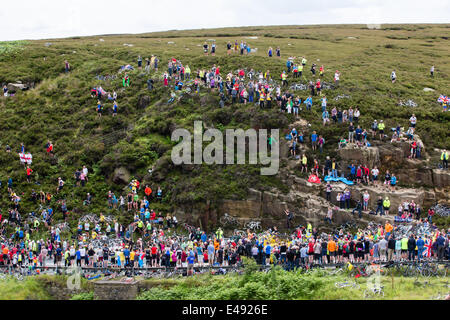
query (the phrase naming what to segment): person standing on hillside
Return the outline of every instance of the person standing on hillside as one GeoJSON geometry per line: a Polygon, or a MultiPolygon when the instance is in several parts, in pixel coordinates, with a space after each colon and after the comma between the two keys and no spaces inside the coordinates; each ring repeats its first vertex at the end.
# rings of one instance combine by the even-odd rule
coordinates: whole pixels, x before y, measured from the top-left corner
{"type": "Polygon", "coordinates": [[[112,108],[113,110],[113,117],[117,116],[117,114],[118,106],[116,101],[115,100],[112,108]]]}
{"type": "Polygon", "coordinates": [[[150,60],[147,56],[147,58],[145,58],[145,65],[146,63],[144,70],[146,73],[149,73],[150,69],[150,60]]]}
{"type": "Polygon", "coordinates": [[[211,55],[214,56],[215,56],[216,46],[215,42],[213,42],[211,46],[211,55]]]}
{"type": "Polygon", "coordinates": [[[123,79],[123,87],[129,87],[129,78],[128,74],[125,74],[124,78],[123,79]]]}
{"type": "Polygon", "coordinates": [[[140,69],[141,71],[142,67],[142,58],[139,54],[138,58],[137,63],[138,61],[138,69],[140,69]]]}
{"type": "Polygon", "coordinates": [[[203,46],[204,50],[204,55],[207,56],[208,56],[208,51],[209,53],[208,46],[208,45],[206,41],[205,41],[203,46]]]}
{"type": "Polygon", "coordinates": [[[384,125],[383,120],[379,120],[381,121],[378,124],[378,129],[381,142],[382,141],[383,141],[384,136],[384,132],[385,124],[384,125]]]}
{"type": "Polygon", "coordinates": [[[447,151],[444,149],[441,154],[440,160],[442,161],[442,169],[448,169],[448,162],[449,156],[448,151],[447,151]]]}
{"type": "Polygon", "coordinates": [[[431,78],[432,77],[434,77],[434,72],[435,68],[434,65],[432,65],[430,71],[431,78]]]}
{"type": "Polygon", "coordinates": [[[30,183],[31,181],[31,175],[33,171],[28,165],[26,168],[27,180],[27,182],[30,183]]]}
{"type": "Polygon", "coordinates": [[[273,51],[272,47],[269,47],[268,52],[268,56],[270,59],[273,55],[273,51]]]}
{"type": "Polygon", "coordinates": [[[97,111],[99,119],[102,115],[103,106],[102,105],[100,101],[101,100],[98,100],[97,111]]]}
{"type": "Polygon", "coordinates": [[[396,79],[396,74],[395,69],[394,69],[391,74],[391,77],[392,83],[395,83],[396,79]]]}
{"type": "Polygon", "coordinates": [[[336,86],[339,86],[340,74],[340,73],[337,69],[334,76],[334,79],[336,86]]]}
{"type": "Polygon", "coordinates": [[[232,46],[229,40],[227,43],[227,55],[230,55],[231,54],[231,50],[232,46]]]}
{"type": "Polygon", "coordinates": [[[64,61],[65,67],[65,73],[68,73],[70,70],[70,65],[68,61],[66,60],[64,61]]]}

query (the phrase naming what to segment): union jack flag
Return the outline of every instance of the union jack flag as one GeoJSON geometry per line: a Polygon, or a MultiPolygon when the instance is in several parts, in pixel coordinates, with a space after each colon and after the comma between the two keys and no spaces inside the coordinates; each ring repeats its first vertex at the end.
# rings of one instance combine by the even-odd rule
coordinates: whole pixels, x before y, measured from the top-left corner
{"type": "Polygon", "coordinates": [[[440,96],[437,101],[440,103],[448,103],[449,101],[448,97],[443,95],[440,95],[440,96]]]}
{"type": "Polygon", "coordinates": [[[423,252],[423,256],[425,257],[429,257],[427,258],[431,257],[432,249],[432,242],[429,238],[428,240],[424,246],[425,246],[425,250],[423,252]]]}

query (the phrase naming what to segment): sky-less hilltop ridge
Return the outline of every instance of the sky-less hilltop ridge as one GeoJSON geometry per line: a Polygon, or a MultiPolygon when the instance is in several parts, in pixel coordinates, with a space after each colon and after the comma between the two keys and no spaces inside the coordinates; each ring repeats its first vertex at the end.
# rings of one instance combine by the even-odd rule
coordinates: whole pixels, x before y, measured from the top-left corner
{"type": "MultiPolygon", "coordinates": [[[[193,75],[198,69],[219,66],[223,76],[240,68],[268,71],[277,82],[289,56],[306,57],[308,61],[304,71],[308,80],[312,79],[310,70],[312,62],[325,68],[324,82],[332,83],[335,71],[339,70],[341,76],[339,89],[325,91],[330,111],[333,105],[343,109],[358,107],[361,112],[360,124],[368,130],[374,119],[384,119],[387,131],[399,124],[407,129],[411,114],[415,113],[418,119],[417,132],[424,143],[430,160],[422,165],[437,168],[440,153],[433,148],[450,148],[449,116],[436,101],[441,94],[448,95],[450,86],[450,25],[382,25],[380,29],[369,29],[364,25],[256,27],[172,31],[133,35],[117,35],[0,43],[0,84],[21,83],[33,88],[26,91],[17,91],[14,97],[0,97],[0,176],[2,183],[1,208],[5,214],[11,205],[6,192],[7,177],[12,176],[16,189],[24,192],[21,211],[28,212],[38,209],[28,199],[32,190],[55,193],[59,176],[66,181],[66,188],[53,199],[58,219],[63,218],[56,200],[65,198],[73,219],[84,213],[101,211],[118,215],[120,221],[131,221],[133,214],[119,214],[106,208],[108,190],[125,195],[128,191],[123,191],[128,179],[135,177],[143,184],[148,183],[155,192],[159,185],[163,190],[163,201],[151,206],[165,213],[180,207],[202,210],[225,199],[245,199],[249,188],[286,192],[290,187],[277,176],[259,176],[259,166],[243,165],[212,165],[174,166],[169,158],[173,144],[169,139],[174,128],[186,128],[192,132],[194,120],[202,120],[205,126],[219,128],[279,128],[281,138],[295,119],[291,114],[282,113],[276,108],[262,110],[252,103],[230,105],[228,100],[223,108],[219,108],[219,94],[201,87],[199,94],[178,94],[174,102],[168,104],[171,91],[163,86],[162,75],[170,58],[175,58],[191,68],[193,75]],[[105,112],[101,118],[97,118],[96,99],[90,96],[90,90],[99,85],[108,92],[116,91],[118,95],[118,117],[112,117],[112,102],[104,100],[105,112]],[[33,155],[33,178],[41,184],[26,183],[26,173],[17,156],[22,142],[33,155]],[[226,42],[247,41],[255,51],[248,55],[226,55],[226,42]],[[160,61],[158,71],[153,70],[148,74],[136,69],[139,54],[144,58],[156,55],[160,61]],[[88,167],[90,174],[87,186],[74,188],[74,172],[84,165],[88,167]],[[123,88],[120,67],[131,63],[135,70],[128,72],[131,87],[123,88]],[[216,56],[204,56],[202,44],[216,40],[216,56]],[[280,46],[282,59],[267,57],[267,48],[280,46]],[[55,158],[47,157],[45,146],[49,140],[54,144],[55,158]],[[89,207],[82,205],[87,192],[93,194],[93,204],[89,207]],[[391,84],[390,73],[395,68],[398,82],[391,84]],[[64,60],[71,64],[71,73],[64,74],[64,60]],[[149,78],[154,79],[154,89],[149,91],[146,84],[149,78]],[[398,105],[409,100],[415,101],[416,107],[398,105]],[[435,65],[435,77],[431,79],[429,69],[435,65]],[[13,149],[11,153],[4,152],[7,144],[13,149]],[[341,94],[349,97],[335,101],[341,94]]],[[[337,157],[336,148],[340,137],[348,134],[348,124],[322,126],[320,97],[313,97],[313,112],[300,111],[300,116],[311,124],[307,137],[314,129],[326,139],[323,154],[307,150],[311,163],[314,156],[323,162],[326,155],[337,157]]],[[[303,101],[310,91],[295,91],[303,101]]],[[[307,176],[292,168],[291,173],[303,177],[307,176]]],[[[290,84],[301,82],[289,75],[290,84]]]]}

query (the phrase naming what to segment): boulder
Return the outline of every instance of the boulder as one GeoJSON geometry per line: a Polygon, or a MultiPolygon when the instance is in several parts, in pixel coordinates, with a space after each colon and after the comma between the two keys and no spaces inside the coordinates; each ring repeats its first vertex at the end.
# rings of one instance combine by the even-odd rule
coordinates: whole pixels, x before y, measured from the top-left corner
{"type": "Polygon", "coordinates": [[[379,166],[380,158],[379,149],[376,147],[356,148],[354,144],[350,144],[346,147],[338,150],[338,154],[341,159],[341,168],[347,168],[351,163],[360,164],[367,164],[372,169],[375,165],[379,166]]]}
{"type": "Polygon", "coordinates": [[[148,106],[150,105],[151,100],[149,96],[140,96],[137,105],[138,109],[144,109],[148,106]]]}
{"type": "Polygon", "coordinates": [[[257,200],[223,200],[220,212],[227,213],[233,217],[244,218],[259,218],[261,211],[261,202],[257,200]]]}
{"type": "Polygon", "coordinates": [[[131,177],[129,172],[126,168],[122,167],[120,167],[115,169],[112,177],[112,181],[117,184],[128,184],[130,181],[130,177],[131,177]]]}
{"type": "Polygon", "coordinates": [[[449,187],[450,185],[450,172],[446,171],[448,170],[437,169],[433,169],[432,171],[433,177],[433,183],[435,187],[442,188],[449,187]]]}
{"type": "Polygon", "coordinates": [[[25,84],[19,83],[8,83],[7,86],[8,90],[11,91],[24,91],[29,89],[29,86],[25,84]]]}

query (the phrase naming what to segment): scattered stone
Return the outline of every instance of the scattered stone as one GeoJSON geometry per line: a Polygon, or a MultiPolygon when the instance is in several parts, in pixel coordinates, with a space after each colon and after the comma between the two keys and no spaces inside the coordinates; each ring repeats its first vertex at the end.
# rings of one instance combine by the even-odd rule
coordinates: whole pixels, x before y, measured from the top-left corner
{"type": "Polygon", "coordinates": [[[350,37],[346,37],[349,39],[358,39],[356,37],[348,36],[350,37]]]}
{"type": "Polygon", "coordinates": [[[256,36],[251,36],[246,38],[250,39],[258,39],[258,37],[256,36]]]}
{"type": "Polygon", "coordinates": [[[105,40],[101,38],[102,39],[99,39],[100,42],[104,42],[105,40]]]}
{"type": "Polygon", "coordinates": [[[15,82],[17,83],[8,83],[7,86],[8,90],[11,91],[15,92],[16,91],[24,91],[29,89],[29,86],[27,85],[22,84],[20,81],[15,82]]]}
{"type": "Polygon", "coordinates": [[[341,95],[339,95],[334,98],[335,101],[338,101],[342,99],[351,98],[349,95],[343,94],[341,95]]]}
{"type": "Polygon", "coordinates": [[[168,44],[174,44],[174,42],[173,41],[169,41],[169,42],[166,43],[168,44]]]}
{"type": "Polygon", "coordinates": [[[414,100],[410,99],[406,100],[407,101],[400,100],[398,105],[401,106],[417,107],[418,105],[414,100]]]}
{"type": "Polygon", "coordinates": [[[46,42],[45,45],[47,47],[51,46],[53,44],[49,42],[46,42]]]}
{"type": "Polygon", "coordinates": [[[428,92],[434,92],[435,90],[431,88],[425,87],[423,90],[423,91],[428,92]]]}
{"type": "Polygon", "coordinates": [[[371,30],[374,30],[381,29],[381,24],[367,24],[367,28],[371,30]]]}

